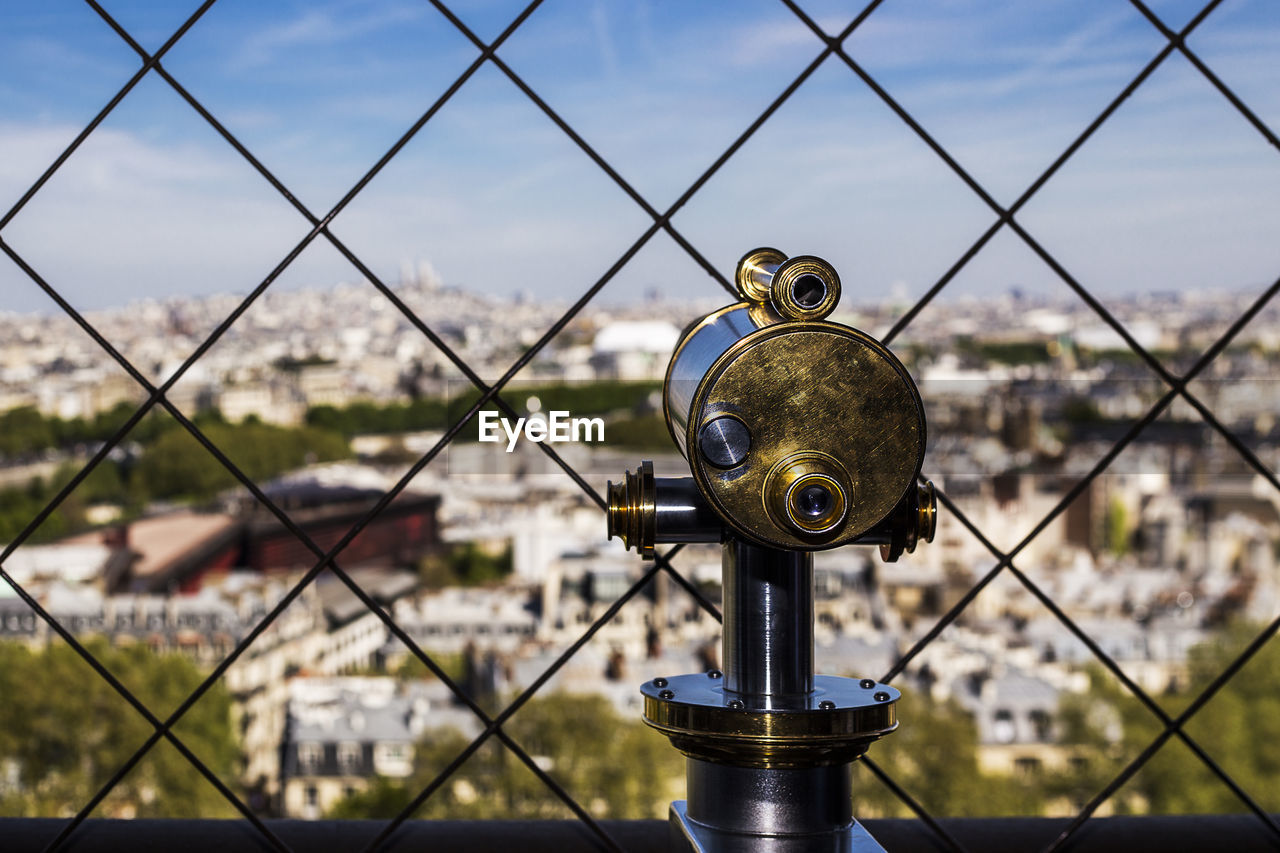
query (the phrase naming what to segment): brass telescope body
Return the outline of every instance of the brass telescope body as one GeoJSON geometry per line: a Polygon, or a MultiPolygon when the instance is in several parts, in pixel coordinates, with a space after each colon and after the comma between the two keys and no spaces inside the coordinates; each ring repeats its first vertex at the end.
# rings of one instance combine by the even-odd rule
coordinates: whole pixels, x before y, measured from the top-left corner
{"type": "MultiPolygon", "coordinates": [[[[722,308],[693,323],[681,336],[667,370],[663,393],[664,418],[675,444],[687,458],[699,493],[732,534],[754,544],[779,549],[822,550],[856,542],[879,545],[889,561],[933,535],[935,505],[931,486],[916,486],[924,455],[926,428],[922,400],[905,367],[885,346],[859,330],[824,320],[838,302],[841,282],[826,261],[804,256],[788,260],[775,249],[759,249],[743,258],[736,274],[739,291],[746,301],[722,308]]],[[[664,538],[651,476],[638,471],[610,489],[609,531],[649,558],[657,541],[698,541],[664,538]]]]}
{"type": "Polygon", "coordinates": [[[649,461],[608,486],[608,532],[647,558],[663,543],[721,542],[724,552],[722,670],[656,679],[642,686],[645,720],[688,757],[688,800],[672,803],[672,822],[693,851],[880,850],[851,815],[849,765],[876,739],[896,729],[898,690],[873,680],[813,675],[813,552],[853,543],[879,545],[882,558],[890,562],[934,536],[937,503],[931,483],[918,483],[927,438],[924,410],[917,388],[902,363],[880,342],[855,328],[826,320],[840,300],[840,278],[826,261],[762,247],[742,257],[734,274],[741,301],[704,316],[684,330],[668,366],[663,391],[664,417],[673,440],[690,464],[691,477],[657,478],[649,461]]]}

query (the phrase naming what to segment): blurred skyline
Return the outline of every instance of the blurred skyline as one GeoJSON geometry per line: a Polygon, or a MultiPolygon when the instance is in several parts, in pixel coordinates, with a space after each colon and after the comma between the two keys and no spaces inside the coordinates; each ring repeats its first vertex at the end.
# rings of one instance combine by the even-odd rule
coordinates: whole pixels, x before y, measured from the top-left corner
{"type": "MultiPolygon", "coordinates": [[[[418,789],[483,726],[441,683],[416,693],[395,741],[368,726],[361,700],[428,684],[407,648],[418,645],[486,708],[516,694],[521,726],[553,690],[606,696],[589,717],[617,754],[583,738],[585,715],[544,714],[562,748],[452,776],[428,808],[449,818],[499,817],[527,796],[501,767],[567,770],[570,756],[598,755],[609,779],[626,759],[655,774],[615,722],[638,715],[636,682],[717,666],[715,601],[725,602],[720,545],[691,543],[659,574],[608,540],[591,491],[645,453],[663,476],[687,473],[657,404],[675,329],[728,298],[670,236],[659,231],[572,322],[563,311],[651,228],[651,218],[492,63],[484,63],[333,222],[332,230],[389,285],[404,279],[402,317],[324,239],[315,240],[229,331],[218,325],[309,231],[308,223],[157,74],[148,74],[22,210],[4,214],[138,68],[138,57],[87,4],[0,6],[0,238],[81,310],[193,297],[90,314],[98,341],[80,333],[8,256],[0,254],[0,537],[8,542],[0,601],[0,650],[25,702],[0,704],[0,814],[208,817],[229,807],[192,798],[154,754],[94,796],[146,723],[76,660],[66,632],[82,637],[120,684],[163,684],[167,693],[138,699],[161,711],[217,666],[191,723],[212,736],[190,744],[255,814],[376,817],[352,793],[418,789]],[[514,408],[606,417],[612,445],[512,452],[472,441],[474,426],[454,420],[480,393],[466,377],[517,377],[501,391],[514,408]],[[305,742],[296,735],[321,704],[351,724],[305,742]],[[186,654],[194,666],[159,676],[133,664],[154,654],[186,654]],[[354,573],[350,587],[316,578],[337,555],[354,573]],[[354,775],[355,740],[375,759],[354,775]],[[75,696],[123,713],[87,715],[75,696]],[[448,797],[498,782],[495,796],[448,797]],[[314,758],[348,756],[331,775],[314,758]],[[391,615],[366,612],[362,588],[391,615]]],[[[829,549],[814,556],[815,658],[819,671],[879,675],[907,688],[915,735],[876,747],[886,775],[934,814],[1235,811],[1242,801],[1173,742],[1143,763],[1173,730],[1275,812],[1280,754],[1267,748],[1280,669],[1276,645],[1252,659],[1280,614],[1280,382],[1280,305],[1231,325],[1280,269],[1279,152],[1175,51],[1018,214],[1018,222],[1108,307],[1142,353],[1073,294],[1012,229],[1001,230],[903,330],[903,315],[997,217],[839,57],[828,58],[671,221],[726,276],[743,251],[765,243],[830,259],[843,276],[847,320],[892,343],[917,381],[929,424],[927,473],[944,495],[935,542],[881,572],[866,549],[829,549]]],[[[819,54],[824,42],[778,0],[692,4],[545,0],[497,54],[659,211],[665,211],[819,54]]],[[[219,0],[164,59],[164,67],[320,216],[478,59],[478,48],[430,3],[219,0]]],[[[846,43],[850,54],[997,199],[1010,205],[1168,42],[1126,0],[884,0],[846,43]]],[[[1188,43],[1264,121],[1280,128],[1280,4],[1224,0],[1188,43]]],[[[197,2],[101,0],[147,51],[161,46],[197,2]]],[[[630,804],[578,775],[568,789],[598,817],[662,817],[666,794],[630,804]]],[[[521,5],[476,0],[456,10],[480,41],[495,38],[521,5]]],[[[841,32],[862,4],[798,0],[827,32],[841,32]]],[[[907,814],[887,786],[880,802],[859,793],[860,815],[907,814]]],[[[1169,27],[1183,27],[1199,1],[1153,3],[1169,27]]],[[[172,750],[178,774],[213,792],[172,750]]]]}
{"type": "MultiPolygon", "coordinates": [[[[590,287],[649,226],[651,219],[493,64],[485,63],[333,222],[333,231],[385,281],[396,282],[405,263],[430,262],[446,283],[486,293],[571,300],[590,287]]],[[[1280,270],[1280,155],[1185,58],[1175,51],[1020,212],[1017,220],[1080,281],[1100,296],[1194,289],[1258,292],[1280,270]]],[[[996,216],[838,57],[830,57],[673,218],[674,227],[726,276],[744,250],[763,244],[828,257],[842,273],[848,299],[917,298],[992,224],[996,216]]],[[[154,72],[136,86],[0,235],[78,309],[95,309],[137,299],[252,290],[310,229],[305,220],[154,72]]],[[[257,3],[219,0],[166,56],[163,65],[316,214],[323,215],[476,58],[478,49],[428,2],[257,3]]],[[[731,4],[591,3],[546,0],[500,48],[497,54],[659,211],[665,210],[821,52],[822,42],[782,3],[766,0],[731,4]]],[[[848,53],[1003,205],[1010,205],[1166,43],[1129,2],[1043,2],[887,1],[845,42],[848,53]]],[[[138,56],[86,4],[6,5],[0,24],[0,210],[7,210],[138,68],[138,56]]],[[[1280,6],[1258,0],[1225,0],[1188,39],[1188,45],[1270,127],[1280,125],[1280,6]]],[[[1051,295],[1068,293],[1055,274],[1012,233],[1000,233],[944,291],[944,296],[992,294],[1014,288],[1051,295]]],[[[652,288],[669,295],[715,296],[716,284],[661,232],[600,293],[601,302],[631,302],[652,288]]],[[[107,2],[103,6],[148,51],[159,47],[198,4],[107,2]]],[[[273,286],[326,286],[361,275],[322,240],[315,240],[273,286]]],[[[0,258],[0,311],[57,310],[11,261],[0,258]]],[[[523,6],[498,0],[461,5],[453,11],[484,41],[494,39],[523,6]]],[[[817,1],[799,4],[829,33],[840,32],[864,4],[817,1]]],[[[1201,3],[1155,2],[1150,5],[1171,29],[1183,27],[1201,3]]]]}

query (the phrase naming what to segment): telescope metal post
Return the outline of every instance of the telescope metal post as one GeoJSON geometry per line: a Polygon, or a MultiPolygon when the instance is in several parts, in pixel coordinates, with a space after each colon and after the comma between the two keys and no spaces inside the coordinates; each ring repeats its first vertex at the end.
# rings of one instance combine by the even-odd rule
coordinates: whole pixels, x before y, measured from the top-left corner
{"type": "Polygon", "coordinates": [[[722,667],[725,679],[725,690],[792,708],[812,691],[814,674],[813,615],[813,561],[811,553],[763,548],[731,537],[723,544],[722,577],[723,601],[722,667]]]}
{"type": "MultiPolygon", "coordinates": [[[[829,851],[833,853],[871,853],[884,850],[853,820],[850,762],[798,767],[751,767],[687,756],[686,773],[687,800],[672,803],[673,842],[697,853],[829,851]]],[[[812,553],[763,548],[729,537],[723,545],[722,658],[724,693],[738,698],[744,708],[807,709],[814,689],[813,612],[812,553]]]]}

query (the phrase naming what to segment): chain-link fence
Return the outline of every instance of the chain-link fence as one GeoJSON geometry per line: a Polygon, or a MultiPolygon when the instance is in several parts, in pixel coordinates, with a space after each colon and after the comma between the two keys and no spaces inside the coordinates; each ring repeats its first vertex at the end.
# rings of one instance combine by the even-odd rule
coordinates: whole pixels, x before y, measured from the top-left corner
{"type": "MultiPolygon", "coordinates": [[[[1264,290],[1185,372],[1175,373],[1138,340],[1016,217],[1029,202],[1172,54],[1181,54],[1271,147],[1280,147],[1274,132],[1188,47],[1187,39],[1221,4],[1213,0],[1176,32],[1140,0],[1131,4],[1164,39],[1164,45],[1009,206],[1003,205],[845,48],[850,36],[884,4],[875,0],[836,33],[826,32],[798,2],[782,1],[814,36],[814,57],[667,208],[654,206],[503,59],[499,49],[538,9],[541,0],[529,4],[492,42],[485,42],[442,2],[431,3],[475,48],[474,60],[329,211],[311,210],[163,66],[163,60],[215,3],[207,0],[155,52],[149,52],[95,0],[86,2],[138,57],[141,64],[132,76],[0,219],[0,234],[145,78],[159,78],[275,189],[311,227],[274,268],[164,381],[153,382],[5,240],[0,245],[9,258],[145,390],[146,400],[0,555],[0,575],[38,616],[144,718],[154,732],[75,814],[47,847],[59,850],[116,786],[163,740],[174,746],[276,850],[288,849],[254,811],[175,734],[175,726],[321,573],[332,573],[479,719],[480,732],[365,848],[375,851],[484,744],[498,742],[557,796],[610,849],[620,849],[602,825],[509,734],[505,725],[633,598],[659,575],[666,575],[718,620],[716,609],[678,568],[680,546],[668,550],[533,682],[496,714],[487,712],[341,567],[344,550],[442,452],[482,407],[495,406],[511,418],[517,414],[501,392],[658,233],[664,232],[732,296],[733,288],[725,276],[673,224],[672,219],[822,66],[842,66],[885,104],[990,211],[990,224],[911,309],[898,319],[884,339],[890,344],[1001,231],[1013,234],[1092,310],[1165,385],[1162,395],[1014,547],[1000,548],[945,493],[938,496],[946,510],[990,551],[992,567],[882,677],[886,682],[900,676],[995,579],[1012,577],[1035,597],[1158,722],[1163,731],[1087,802],[1047,850],[1066,848],[1089,818],[1170,740],[1182,741],[1280,843],[1280,825],[1187,733],[1186,726],[1280,629],[1280,619],[1270,623],[1179,714],[1170,713],[1144,689],[1017,564],[1020,556],[1172,403],[1183,400],[1273,488],[1280,489],[1275,473],[1192,392],[1191,386],[1280,289],[1280,279],[1264,290]],[[329,229],[330,223],[485,65],[496,69],[652,220],[607,270],[494,383],[486,382],[355,253],[329,229]],[[174,710],[163,717],[147,707],[3,568],[3,564],[154,409],[165,410],[314,555],[314,565],[174,710]],[[165,395],[307,248],[315,242],[325,242],[343,256],[479,390],[480,396],[335,545],[323,549],[275,501],[165,395]]],[[[945,849],[962,850],[915,797],[875,763],[874,754],[863,763],[931,828],[945,849]]],[[[548,444],[538,446],[602,510],[606,500],[548,444]]]]}

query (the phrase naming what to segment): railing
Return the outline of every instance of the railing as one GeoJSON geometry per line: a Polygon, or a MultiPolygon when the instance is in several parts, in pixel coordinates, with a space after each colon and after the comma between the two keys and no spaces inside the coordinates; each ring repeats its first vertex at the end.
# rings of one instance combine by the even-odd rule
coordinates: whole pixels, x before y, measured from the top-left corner
{"type": "MultiPolygon", "coordinates": [[[[1249,853],[1275,850],[1269,831],[1250,815],[1097,817],[1078,836],[1078,846],[1094,853],[1127,853],[1135,849],[1249,853]]],[[[407,822],[397,832],[388,850],[459,851],[517,849],[529,853],[574,853],[599,850],[599,838],[579,821],[466,821],[440,820],[407,822]]],[[[198,853],[234,850],[255,853],[272,849],[270,842],[242,823],[233,821],[152,819],[132,821],[89,820],[77,833],[74,849],[82,853],[110,853],[124,848],[177,849],[198,853]]],[[[1032,818],[939,818],[938,823],[958,845],[987,853],[1017,853],[1038,849],[1061,832],[1070,819],[1032,818]]],[[[366,849],[368,839],[387,825],[379,821],[332,821],[268,820],[272,832],[293,849],[353,853],[366,849]]],[[[947,842],[921,821],[909,819],[871,819],[860,821],[885,848],[896,853],[938,853],[947,849],[947,842]]],[[[605,820],[600,827],[627,853],[667,853],[671,848],[670,828],[664,820],[605,820]]],[[[57,830],[59,822],[49,819],[9,819],[2,824],[11,853],[38,853],[57,830]]]]}
{"type": "MultiPolygon", "coordinates": [[[[521,825],[469,827],[459,836],[459,824],[411,825],[405,822],[484,743],[496,740],[555,793],[581,822],[580,830],[561,825],[548,829],[558,850],[594,845],[612,849],[648,849],[664,831],[659,825],[597,821],[510,736],[503,726],[643,587],[662,573],[688,592],[716,619],[720,614],[676,566],[680,546],[667,551],[527,688],[499,712],[491,714],[471,699],[352,578],[340,563],[344,550],[423,468],[432,463],[480,409],[491,405],[517,416],[500,392],[658,233],[665,233],[731,295],[731,282],[672,224],[672,219],[823,65],[840,65],[869,88],[990,209],[991,223],[886,335],[890,344],[995,236],[1007,231],[1039,257],[1167,386],[1158,400],[1013,548],[1000,549],[944,493],[938,496],[948,512],[990,551],[992,567],[881,679],[896,679],[996,577],[1011,576],[1043,604],[1158,721],[1164,730],[1068,821],[959,821],[936,818],[869,757],[864,765],[920,817],[919,823],[869,822],[888,849],[982,850],[1080,847],[1112,850],[1138,836],[1146,845],[1188,850],[1197,833],[1237,850],[1228,839],[1249,837],[1258,845],[1280,845],[1280,824],[1186,732],[1186,725],[1276,633],[1280,620],[1270,623],[1179,714],[1168,713],[1016,563],[1029,544],[1176,400],[1186,401],[1272,487],[1280,489],[1276,476],[1188,387],[1280,290],[1280,279],[1264,290],[1185,373],[1170,372],[1016,216],[1169,56],[1180,53],[1272,147],[1280,148],[1276,135],[1188,46],[1186,40],[1221,3],[1213,0],[1176,32],[1140,0],[1131,3],[1165,42],[1138,73],[1010,205],[1003,205],[845,49],[849,38],[883,3],[874,0],[836,34],[827,33],[796,1],[781,0],[814,35],[814,58],[667,208],[655,207],[499,55],[499,48],[536,12],[542,0],[531,3],[492,42],[483,41],[440,1],[431,3],[477,51],[471,63],[330,210],[312,211],[167,70],[161,62],[215,3],[207,0],[156,50],[150,53],[96,0],[86,2],[141,60],[137,71],[0,219],[0,249],[146,391],[146,400],[0,555],[0,577],[153,728],[151,736],[72,817],[62,821],[7,821],[0,834],[19,840],[18,849],[98,849],[106,838],[197,849],[242,832],[243,824],[213,829],[199,822],[106,826],[86,819],[122,779],[163,739],[173,745],[253,827],[260,846],[281,851],[308,849],[314,844],[370,851],[405,847],[411,841],[478,849],[466,840],[529,841],[521,825]],[[621,255],[496,382],[487,383],[354,252],[328,228],[331,222],[486,64],[494,68],[522,93],[652,220],[621,255]],[[151,711],[3,569],[3,562],[49,517],[148,413],[157,408],[166,411],[312,552],[313,567],[182,703],[164,717],[151,711]],[[479,399],[332,548],[322,549],[165,395],[311,244],[326,242],[351,263],[481,392],[479,399]],[[156,384],[126,358],[22,256],[3,238],[3,231],[142,80],[150,76],[162,80],[268,182],[311,227],[307,233],[168,378],[156,384]],[[298,596],[326,570],[337,578],[478,717],[482,730],[392,821],[375,824],[307,826],[264,821],[174,734],[174,727],[298,596]],[[1096,811],[1170,739],[1184,743],[1254,817],[1250,818],[1091,820],[1096,811]]],[[[605,499],[547,443],[538,445],[603,511],[605,499]]]]}

